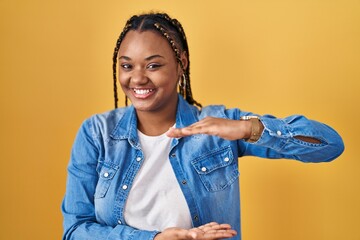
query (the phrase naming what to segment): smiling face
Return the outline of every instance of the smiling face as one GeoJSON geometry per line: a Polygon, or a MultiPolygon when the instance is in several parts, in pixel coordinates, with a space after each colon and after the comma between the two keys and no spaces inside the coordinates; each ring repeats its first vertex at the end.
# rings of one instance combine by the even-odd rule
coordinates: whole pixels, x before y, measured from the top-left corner
{"type": "Polygon", "coordinates": [[[119,69],[119,82],[125,94],[130,100],[137,111],[155,112],[157,113],[162,111],[173,110],[176,108],[177,100],[177,86],[178,80],[182,73],[181,68],[175,57],[173,50],[165,38],[158,34],[152,31],[137,31],[131,30],[126,35],[120,47],[118,55],[119,69]]]}

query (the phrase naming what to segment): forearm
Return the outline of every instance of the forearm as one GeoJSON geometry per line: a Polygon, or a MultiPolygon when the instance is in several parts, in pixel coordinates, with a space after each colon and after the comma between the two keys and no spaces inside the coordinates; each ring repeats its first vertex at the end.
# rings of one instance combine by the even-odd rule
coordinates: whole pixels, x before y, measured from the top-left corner
{"type": "Polygon", "coordinates": [[[83,172],[85,170],[80,170],[79,166],[77,166],[70,164],[68,171],[67,190],[62,205],[62,211],[64,218],[64,231],[63,240],[78,239],[89,239],[128,240],[132,239],[147,240],[152,240],[158,232],[156,231],[142,231],[122,224],[111,226],[99,223],[95,215],[94,197],[96,180],[91,174],[83,174],[79,177],[79,172],[83,172]]]}
{"type": "Polygon", "coordinates": [[[62,203],[62,212],[64,219],[63,223],[64,227],[63,240],[74,239],[91,239],[126,240],[130,239],[149,240],[153,239],[157,232],[155,231],[142,231],[122,224],[110,226],[98,221],[95,214],[95,203],[96,187],[99,181],[99,173],[97,172],[99,155],[100,150],[93,137],[95,135],[88,129],[94,129],[90,121],[85,121],[81,127],[78,133],[72,149],[71,159],[68,166],[68,171],[65,197],[62,203]]]}
{"type": "MultiPolygon", "coordinates": [[[[256,142],[261,136],[264,130],[264,126],[257,116],[250,117],[248,116],[244,116],[239,120],[243,120],[239,122],[239,129],[243,129],[240,131],[244,133],[244,137],[243,138],[247,141],[252,142],[256,142]]],[[[306,142],[320,144],[321,142],[320,140],[312,137],[304,136],[295,136],[293,137],[297,139],[306,142]]]]}
{"type": "Polygon", "coordinates": [[[122,225],[118,225],[113,228],[113,227],[101,225],[95,222],[84,222],[78,225],[74,225],[70,228],[64,233],[63,240],[78,239],[107,240],[128,240],[132,239],[147,240],[152,240],[158,232],[156,231],[147,231],[135,229],[128,226],[122,225]]]}
{"type": "Polygon", "coordinates": [[[260,138],[254,145],[247,148],[245,155],[261,155],[261,157],[274,158],[292,158],[307,162],[315,162],[330,161],[336,158],[343,152],[344,146],[341,137],[333,129],[326,125],[306,118],[302,116],[292,116],[282,119],[277,119],[270,116],[261,117],[261,121],[264,126],[264,130],[260,138]],[[267,148],[275,151],[276,152],[260,150],[261,147],[267,148]]]}

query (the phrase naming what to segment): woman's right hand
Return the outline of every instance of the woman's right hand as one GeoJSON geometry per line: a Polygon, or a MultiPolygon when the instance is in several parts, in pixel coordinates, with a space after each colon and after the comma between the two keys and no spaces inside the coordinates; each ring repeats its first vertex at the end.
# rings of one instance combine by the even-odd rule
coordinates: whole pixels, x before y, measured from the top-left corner
{"type": "Polygon", "coordinates": [[[234,230],[233,230],[229,224],[219,224],[215,222],[209,223],[196,228],[189,229],[185,229],[174,227],[165,229],[164,231],[155,236],[154,240],[214,240],[234,237],[238,233],[234,230]]]}

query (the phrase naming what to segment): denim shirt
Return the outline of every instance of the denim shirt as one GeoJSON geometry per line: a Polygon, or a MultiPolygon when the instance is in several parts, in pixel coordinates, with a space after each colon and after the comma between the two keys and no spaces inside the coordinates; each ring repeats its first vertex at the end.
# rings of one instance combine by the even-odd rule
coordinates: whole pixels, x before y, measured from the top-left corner
{"type": "MultiPolygon", "coordinates": [[[[241,239],[240,222],[240,210],[238,157],[251,155],[266,158],[282,158],[295,159],[304,162],[326,162],[334,159],[341,154],[344,148],[341,137],[331,128],[321,123],[307,119],[303,116],[296,115],[281,119],[270,116],[261,116],[260,119],[264,126],[264,130],[259,140],[253,144],[242,140],[230,141],[214,136],[200,134],[172,140],[171,150],[168,157],[188,205],[194,227],[214,221],[221,223],[229,223],[239,234],[231,239],[241,239]],[[322,143],[308,143],[295,138],[293,136],[305,136],[318,139],[322,143]]],[[[145,231],[128,226],[124,218],[124,207],[134,179],[142,164],[144,157],[137,134],[137,117],[134,107],[121,108],[102,114],[95,115],[83,122],[74,143],[68,168],[68,174],[66,192],[62,206],[62,211],[64,218],[64,232],[63,239],[90,239],[149,240],[154,238],[158,231],[145,231]]],[[[236,109],[227,109],[223,106],[210,106],[199,109],[188,104],[183,98],[179,96],[176,118],[176,127],[184,127],[194,123],[208,116],[239,120],[241,116],[254,114],[236,109]]]]}

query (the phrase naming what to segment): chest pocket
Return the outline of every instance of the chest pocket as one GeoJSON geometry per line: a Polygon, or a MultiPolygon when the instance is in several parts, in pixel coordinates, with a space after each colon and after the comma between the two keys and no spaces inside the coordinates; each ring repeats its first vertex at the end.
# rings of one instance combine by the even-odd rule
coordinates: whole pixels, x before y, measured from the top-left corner
{"type": "Polygon", "coordinates": [[[191,162],[207,191],[220,191],[231,185],[235,181],[236,181],[239,175],[237,160],[237,157],[235,160],[231,149],[229,145],[228,147],[217,149],[199,157],[195,159],[191,162]]]}
{"type": "Polygon", "coordinates": [[[110,186],[112,180],[118,169],[118,167],[112,167],[104,165],[101,169],[100,173],[99,174],[99,179],[96,188],[94,197],[97,198],[104,198],[110,186]]]}

